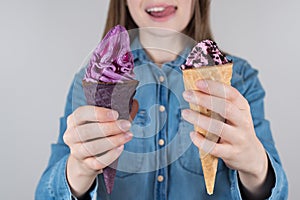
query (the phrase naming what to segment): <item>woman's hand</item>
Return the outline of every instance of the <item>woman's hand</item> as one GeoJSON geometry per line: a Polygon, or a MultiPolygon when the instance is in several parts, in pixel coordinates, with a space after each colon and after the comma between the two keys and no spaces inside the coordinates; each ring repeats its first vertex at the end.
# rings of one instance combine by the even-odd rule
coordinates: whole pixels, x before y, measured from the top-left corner
{"type": "Polygon", "coordinates": [[[90,106],[83,106],[75,110],[67,119],[67,129],[64,134],[64,142],[70,147],[70,155],[67,164],[67,179],[72,191],[75,196],[79,197],[86,193],[93,183],[97,175],[102,172],[102,169],[109,165],[120,156],[126,142],[130,141],[133,135],[129,131],[131,124],[128,120],[118,120],[118,113],[112,110],[100,107],[90,106]]]}
{"type": "MultiPolygon", "coordinates": [[[[183,118],[189,122],[195,125],[221,137],[220,141],[207,153],[222,158],[226,165],[231,169],[238,170],[240,179],[243,185],[252,193],[259,193],[263,187],[267,175],[268,167],[268,159],[263,146],[256,136],[248,102],[235,88],[226,85],[219,82],[208,80],[203,81],[197,81],[198,91],[186,91],[182,94],[186,101],[193,104],[200,105],[222,116],[225,120],[225,122],[210,118],[197,112],[188,109],[182,111],[183,118]]],[[[192,132],[191,134],[191,138],[193,142],[198,148],[202,148],[211,142],[198,133],[192,132]]]]}

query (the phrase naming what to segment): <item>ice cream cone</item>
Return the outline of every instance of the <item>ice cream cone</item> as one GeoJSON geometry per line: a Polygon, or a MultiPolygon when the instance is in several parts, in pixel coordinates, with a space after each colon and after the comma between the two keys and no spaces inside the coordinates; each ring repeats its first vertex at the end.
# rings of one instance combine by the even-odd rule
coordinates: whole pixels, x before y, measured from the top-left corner
{"type": "MultiPolygon", "coordinates": [[[[133,97],[135,93],[135,90],[139,82],[135,80],[126,81],[121,83],[107,83],[101,82],[95,83],[91,82],[87,82],[83,80],[83,85],[84,91],[88,105],[91,105],[108,108],[115,110],[119,113],[119,119],[123,119],[127,120],[130,119],[130,112],[132,107],[133,97]]],[[[116,170],[118,159],[111,164],[105,168],[103,170],[104,181],[106,186],[107,194],[111,194],[114,183],[114,179],[116,174],[116,170]]]]}
{"type": "MultiPolygon", "coordinates": [[[[197,80],[213,80],[221,82],[230,85],[230,81],[232,76],[232,63],[228,63],[223,65],[209,66],[204,66],[197,68],[186,69],[182,71],[183,73],[183,78],[186,91],[187,90],[198,90],[195,84],[197,80]]],[[[217,169],[218,162],[218,158],[213,156],[201,149],[199,149],[199,152],[203,170],[206,187],[207,192],[209,195],[213,194],[217,169]]],[[[199,112],[207,116],[220,120],[222,120],[221,116],[203,107],[194,104],[190,104],[190,108],[195,111],[199,112]]],[[[199,127],[195,126],[195,131],[203,135],[207,139],[216,143],[220,138],[216,135],[211,133],[199,127]]]]}

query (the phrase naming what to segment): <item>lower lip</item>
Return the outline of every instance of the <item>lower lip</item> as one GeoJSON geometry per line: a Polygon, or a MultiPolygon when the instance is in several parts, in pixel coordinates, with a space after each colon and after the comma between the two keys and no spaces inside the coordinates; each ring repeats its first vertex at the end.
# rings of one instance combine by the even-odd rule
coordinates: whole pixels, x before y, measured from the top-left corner
{"type": "Polygon", "coordinates": [[[147,13],[153,21],[159,22],[163,22],[167,21],[175,15],[176,11],[176,9],[173,9],[175,10],[171,12],[166,14],[167,15],[158,16],[154,16],[148,13],[147,13]]]}

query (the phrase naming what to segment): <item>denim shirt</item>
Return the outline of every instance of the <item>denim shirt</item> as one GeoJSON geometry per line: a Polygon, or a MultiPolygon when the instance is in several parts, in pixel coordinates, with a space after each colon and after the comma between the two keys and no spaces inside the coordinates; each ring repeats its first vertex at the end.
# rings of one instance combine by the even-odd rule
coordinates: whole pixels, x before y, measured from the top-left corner
{"type": "MultiPolygon", "coordinates": [[[[182,119],[181,114],[181,109],[190,107],[182,96],[184,89],[182,74],[179,66],[184,63],[190,49],[185,49],[175,61],[164,63],[159,69],[149,58],[136,38],[131,46],[134,57],[136,79],[140,82],[134,98],[139,102],[139,110],[132,124],[133,139],[127,143],[119,159],[113,192],[109,196],[106,192],[102,174],[98,175],[94,185],[89,191],[87,199],[137,200],[163,200],[167,199],[176,200],[186,199],[190,200],[207,199],[241,199],[237,171],[229,169],[219,158],[214,194],[209,196],[206,191],[198,148],[192,144],[189,134],[193,129],[192,125],[182,119]]],[[[231,84],[248,100],[257,136],[264,146],[275,174],[275,184],[269,199],[287,199],[288,191],[288,183],[270,131],[270,126],[264,115],[264,100],[265,93],[257,77],[257,70],[253,69],[246,61],[236,57],[228,56],[234,62],[231,84]]],[[[66,129],[66,119],[75,109],[86,104],[86,100],[84,94],[81,81],[85,72],[85,67],[80,72],[76,74],[68,95],[64,115],[60,120],[60,133],[57,143],[51,146],[51,156],[47,167],[41,178],[36,191],[36,199],[76,199],[71,193],[66,177],[66,164],[70,151],[68,147],[63,141],[63,135],[66,129]]]]}

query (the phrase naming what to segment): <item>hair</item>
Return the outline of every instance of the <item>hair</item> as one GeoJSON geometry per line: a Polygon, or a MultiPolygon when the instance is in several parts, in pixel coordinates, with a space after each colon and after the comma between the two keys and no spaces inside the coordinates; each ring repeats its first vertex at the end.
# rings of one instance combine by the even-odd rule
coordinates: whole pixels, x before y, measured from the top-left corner
{"type": "MultiPolygon", "coordinates": [[[[213,39],[210,24],[210,0],[195,0],[194,11],[193,15],[189,23],[183,32],[184,33],[198,42],[204,39],[213,39]]],[[[113,27],[119,24],[120,25],[124,26],[127,30],[139,28],[134,21],[131,16],[128,8],[126,4],[126,0],[110,0],[110,4],[108,10],[107,19],[103,35],[103,38],[107,32],[113,27]]]]}

